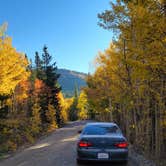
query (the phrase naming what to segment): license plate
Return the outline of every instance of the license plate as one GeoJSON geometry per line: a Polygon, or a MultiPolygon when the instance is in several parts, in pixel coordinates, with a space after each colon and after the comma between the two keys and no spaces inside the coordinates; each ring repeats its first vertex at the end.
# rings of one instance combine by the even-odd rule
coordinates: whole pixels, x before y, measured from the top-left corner
{"type": "Polygon", "coordinates": [[[108,153],[98,153],[98,159],[108,159],[109,157],[108,153]]]}

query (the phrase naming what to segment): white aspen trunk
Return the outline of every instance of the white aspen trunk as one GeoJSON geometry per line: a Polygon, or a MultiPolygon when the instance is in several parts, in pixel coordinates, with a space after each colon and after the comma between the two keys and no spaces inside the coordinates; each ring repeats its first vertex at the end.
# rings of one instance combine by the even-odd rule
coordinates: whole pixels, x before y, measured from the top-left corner
{"type": "Polygon", "coordinates": [[[110,121],[113,122],[113,115],[112,110],[113,112],[112,108],[112,104],[110,96],[109,99],[109,104],[110,116],[110,121]]]}

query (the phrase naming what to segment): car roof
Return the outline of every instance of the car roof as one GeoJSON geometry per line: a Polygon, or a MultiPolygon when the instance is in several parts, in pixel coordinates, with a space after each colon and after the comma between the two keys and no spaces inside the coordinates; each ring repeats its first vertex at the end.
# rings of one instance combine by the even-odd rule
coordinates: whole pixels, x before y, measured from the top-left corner
{"type": "Polygon", "coordinates": [[[97,126],[95,125],[100,126],[119,126],[115,123],[111,122],[89,122],[91,123],[87,123],[86,126],[97,126]]]}

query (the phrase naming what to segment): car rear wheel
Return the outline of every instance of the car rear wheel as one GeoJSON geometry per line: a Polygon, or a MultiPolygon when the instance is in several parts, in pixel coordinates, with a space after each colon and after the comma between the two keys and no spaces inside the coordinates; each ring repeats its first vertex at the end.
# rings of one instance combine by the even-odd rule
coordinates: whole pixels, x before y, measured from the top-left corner
{"type": "Polygon", "coordinates": [[[128,165],[128,161],[126,161],[122,162],[122,164],[123,166],[127,166],[128,165]]]}
{"type": "Polygon", "coordinates": [[[83,161],[79,159],[77,159],[77,165],[79,165],[83,164],[83,161]]]}

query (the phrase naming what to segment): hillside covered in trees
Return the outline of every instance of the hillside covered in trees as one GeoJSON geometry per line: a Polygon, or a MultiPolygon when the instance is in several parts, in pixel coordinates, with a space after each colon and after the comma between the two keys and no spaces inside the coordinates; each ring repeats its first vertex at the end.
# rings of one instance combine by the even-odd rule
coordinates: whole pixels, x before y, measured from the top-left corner
{"type": "Polygon", "coordinates": [[[85,81],[87,74],[79,72],[69,70],[65,69],[58,69],[57,71],[60,75],[60,77],[58,81],[62,88],[62,91],[65,97],[71,97],[75,94],[74,93],[75,88],[77,88],[80,93],[81,88],[86,86],[86,79],[85,81]]]}

